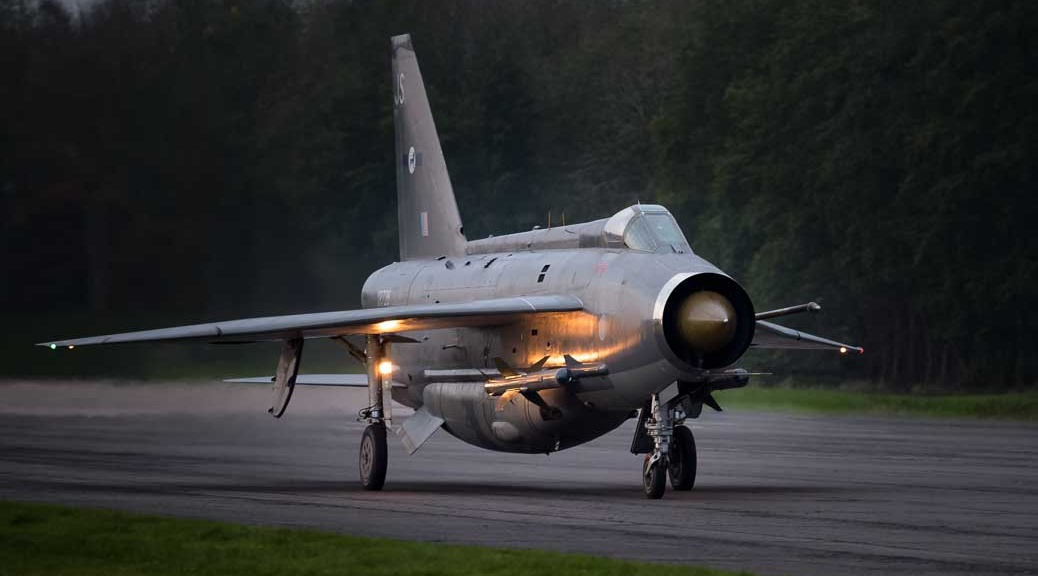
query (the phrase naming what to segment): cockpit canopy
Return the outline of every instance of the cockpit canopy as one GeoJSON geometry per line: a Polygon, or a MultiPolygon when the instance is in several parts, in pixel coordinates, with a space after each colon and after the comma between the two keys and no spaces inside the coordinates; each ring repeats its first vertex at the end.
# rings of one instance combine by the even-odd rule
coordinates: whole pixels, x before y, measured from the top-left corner
{"type": "Polygon", "coordinates": [[[691,249],[680,228],[667,209],[658,205],[635,205],[622,210],[607,220],[603,228],[603,232],[607,247],[623,247],[640,251],[658,253],[692,253],[691,249]]]}
{"type": "Polygon", "coordinates": [[[478,240],[468,241],[466,248],[466,254],[484,254],[525,250],[598,248],[627,249],[651,253],[663,253],[692,254],[691,248],[671,214],[664,207],[657,205],[636,205],[626,208],[607,219],[545,229],[541,229],[478,240]]]}

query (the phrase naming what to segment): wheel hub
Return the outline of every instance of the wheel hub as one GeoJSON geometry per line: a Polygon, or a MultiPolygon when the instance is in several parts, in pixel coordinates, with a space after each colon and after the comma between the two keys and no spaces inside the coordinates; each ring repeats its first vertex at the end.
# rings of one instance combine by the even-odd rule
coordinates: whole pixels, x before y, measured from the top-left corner
{"type": "Polygon", "coordinates": [[[370,473],[371,466],[373,459],[371,442],[366,438],[365,438],[361,448],[361,469],[366,479],[370,473]]]}

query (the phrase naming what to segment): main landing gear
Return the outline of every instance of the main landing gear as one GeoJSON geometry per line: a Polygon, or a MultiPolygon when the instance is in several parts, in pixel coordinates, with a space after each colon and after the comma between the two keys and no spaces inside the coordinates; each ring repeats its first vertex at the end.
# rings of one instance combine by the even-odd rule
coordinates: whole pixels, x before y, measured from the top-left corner
{"type": "Polygon", "coordinates": [[[392,427],[391,406],[391,382],[392,366],[388,362],[389,342],[382,336],[368,335],[364,354],[368,374],[369,407],[360,412],[359,418],[369,422],[362,436],[359,454],[359,471],[361,486],[366,490],[377,491],[383,488],[385,481],[388,461],[387,430],[392,427]]]}
{"type": "MultiPolygon", "coordinates": [[[[639,436],[652,442],[651,450],[647,450],[642,469],[643,487],[646,498],[659,499],[664,495],[668,476],[675,491],[689,491],[694,486],[697,466],[697,457],[694,437],[690,429],[682,425],[686,415],[679,402],[675,402],[675,395],[668,394],[669,388],[660,393],[654,394],[646,412],[639,420],[639,426],[644,427],[644,435],[635,436],[635,445],[639,444],[639,436]],[[661,394],[670,398],[661,400],[661,394]]],[[[637,448],[632,445],[632,451],[637,448]]]]}

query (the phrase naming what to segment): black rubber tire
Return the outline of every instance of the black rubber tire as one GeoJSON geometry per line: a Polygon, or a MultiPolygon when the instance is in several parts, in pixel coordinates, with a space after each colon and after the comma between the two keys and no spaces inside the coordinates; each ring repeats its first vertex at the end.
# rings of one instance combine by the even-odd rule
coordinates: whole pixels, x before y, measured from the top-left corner
{"type": "Polygon", "coordinates": [[[673,489],[677,491],[691,491],[695,483],[697,467],[697,452],[694,437],[690,429],[684,426],[678,426],[674,430],[669,449],[668,472],[673,489]]]}
{"type": "Polygon", "coordinates": [[[648,467],[650,456],[647,455],[644,460],[642,472],[643,486],[645,496],[650,499],[661,499],[665,491],[667,475],[667,467],[665,458],[658,460],[649,470],[648,467]]]}
{"type": "Polygon", "coordinates": [[[385,482],[388,459],[388,453],[385,424],[381,423],[373,423],[366,428],[363,434],[360,449],[359,460],[360,478],[363,489],[374,491],[381,490],[385,482]]]}

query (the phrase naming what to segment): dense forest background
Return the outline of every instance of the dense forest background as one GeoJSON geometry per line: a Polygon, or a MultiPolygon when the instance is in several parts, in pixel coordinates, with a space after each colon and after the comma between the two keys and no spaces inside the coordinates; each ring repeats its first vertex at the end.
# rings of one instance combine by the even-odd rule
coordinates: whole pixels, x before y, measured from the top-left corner
{"type": "MultiPolygon", "coordinates": [[[[1038,157],[1038,3],[1028,0],[832,1],[824,0],[526,0],[364,1],[330,0],[94,0],[72,10],[54,1],[0,0],[0,312],[4,316],[3,373],[62,372],[26,343],[51,338],[222,318],[355,307],[365,275],[397,254],[388,37],[408,31],[413,36],[469,238],[523,230],[565,213],[568,221],[605,217],[635,201],[664,203],[675,213],[696,251],[742,281],[761,310],[816,299],[827,311],[794,321],[807,330],[865,345],[865,357],[839,358],[826,354],[751,354],[747,363],[809,378],[842,377],[889,389],[997,390],[1032,386],[1036,380],[1038,249],[1035,161],[1038,157]]],[[[192,353],[134,362],[203,362],[213,357],[192,353]]],[[[107,356],[110,374],[127,373],[128,356],[107,356]]],[[[63,370],[89,371],[97,355],[63,370]]]]}

